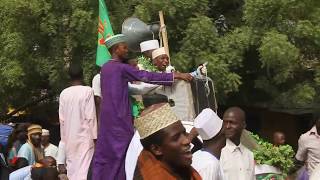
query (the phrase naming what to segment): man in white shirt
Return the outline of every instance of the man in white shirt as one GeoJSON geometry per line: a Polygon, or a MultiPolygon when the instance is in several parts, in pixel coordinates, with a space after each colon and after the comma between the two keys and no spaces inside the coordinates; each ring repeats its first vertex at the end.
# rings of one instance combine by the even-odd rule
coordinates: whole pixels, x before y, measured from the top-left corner
{"type": "Polygon", "coordinates": [[[42,129],[42,138],[41,142],[44,149],[44,155],[46,156],[50,156],[54,158],[55,159],[57,159],[58,151],[58,147],[54,145],[49,142],[50,138],[50,134],[49,130],[45,129],[42,129]]]}
{"type": "Polygon", "coordinates": [[[96,97],[100,97],[100,98],[102,97],[101,94],[100,78],[100,71],[99,73],[95,75],[92,81],[92,87],[94,91],[94,96],[96,97]]]}
{"type": "MultiPolygon", "coordinates": [[[[32,174],[32,168],[36,166],[30,165],[18,169],[10,173],[9,180],[31,180],[32,174]]],[[[54,158],[52,157],[44,157],[39,163],[39,164],[42,168],[55,167],[56,167],[56,162],[54,158]]],[[[21,163],[20,166],[24,163],[22,158],[21,161],[18,163],[21,163]]],[[[25,161],[27,161],[26,158],[25,161]]]]}
{"type": "Polygon", "coordinates": [[[10,172],[9,180],[30,180],[31,178],[31,173],[32,165],[31,165],[24,167],[12,172],[11,174],[10,172]]]}
{"type": "Polygon", "coordinates": [[[96,109],[96,114],[98,122],[99,122],[100,112],[100,106],[102,98],[101,92],[100,77],[100,71],[99,73],[95,75],[92,81],[92,88],[94,93],[94,97],[96,109]]]}
{"type": "Polygon", "coordinates": [[[320,178],[320,163],[314,170],[312,174],[311,175],[310,180],[319,180],[320,178]]]}
{"type": "Polygon", "coordinates": [[[58,151],[57,160],[56,158],[58,169],[59,175],[59,179],[62,180],[68,180],[67,176],[66,161],[65,146],[64,142],[60,141],[58,147],[58,151]]]}
{"type": "Polygon", "coordinates": [[[306,165],[306,168],[308,172],[308,175],[311,175],[316,166],[320,165],[320,115],[318,114],[317,113],[315,120],[316,121],[313,127],[307,132],[301,135],[298,142],[298,149],[297,153],[295,157],[296,158],[298,167],[304,164],[306,165]]]}
{"type": "Polygon", "coordinates": [[[203,149],[199,150],[193,154],[192,165],[199,173],[203,180],[224,180],[222,171],[220,167],[219,161],[221,150],[225,145],[226,140],[223,131],[222,126],[223,122],[212,109],[207,108],[202,111],[195,119],[194,126],[199,134],[203,141],[203,149]]]}
{"type": "Polygon", "coordinates": [[[226,146],[222,150],[220,160],[221,167],[222,167],[225,178],[229,180],[255,180],[254,163],[254,157],[251,151],[241,144],[240,140],[242,132],[246,126],[245,118],[246,119],[244,111],[238,107],[232,107],[227,109],[223,117],[223,126],[225,135],[227,139],[226,142],[226,146]]]}

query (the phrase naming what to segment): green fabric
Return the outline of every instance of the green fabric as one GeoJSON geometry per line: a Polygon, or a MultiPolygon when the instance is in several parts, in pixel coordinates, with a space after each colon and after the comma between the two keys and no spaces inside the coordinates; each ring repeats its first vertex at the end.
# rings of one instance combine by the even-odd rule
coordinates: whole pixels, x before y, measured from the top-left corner
{"type": "Polygon", "coordinates": [[[106,39],[111,36],[114,35],[111,25],[108,15],[108,12],[104,0],[99,0],[99,16],[98,35],[98,41],[96,59],[96,64],[99,66],[101,66],[112,58],[106,46],[105,45],[105,39],[106,39]]]}
{"type": "MultiPolygon", "coordinates": [[[[147,71],[152,72],[158,72],[157,68],[152,64],[150,58],[148,58],[144,56],[141,56],[137,58],[138,62],[138,64],[142,65],[142,68],[147,71]]],[[[136,101],[136,99],[132,97],[130,97],[132,105],[132,113],[134,118],[138,118],[140,115],[140,114],[144,107],[143,103],[141,102],[136,101]]]]}
{"type": "Polygon", "coordinates": [[[140,56],[139,58],[138,56],[138,64],[142,65],[142,68],[147,71],[152,72],[158,72],[158,69],[152,64],[151,59],[144,56],[140,56]]]}
{"type": "Polygon", "coordinates": [[[256,178],[258,180],[285,180],[285,177],[283,175],[275,174],[269,173],[271,174],[267,174],[257,175],[256,178]]]}
{"type": "Polygon", "coordinates": [[[141,112],[142,111],[144,107],[142,102],[137,101],[136,99],[131,96],[130,99],[131,99],[132,109],[132,114],[134,118],[138,118],[140,116],[141,112]]]}

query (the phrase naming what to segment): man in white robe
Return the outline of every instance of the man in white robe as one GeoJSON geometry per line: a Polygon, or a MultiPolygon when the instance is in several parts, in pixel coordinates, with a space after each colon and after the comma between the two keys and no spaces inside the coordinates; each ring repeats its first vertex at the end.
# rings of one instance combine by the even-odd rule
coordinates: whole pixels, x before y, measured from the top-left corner
{"type": "Polygon", "coordinates": [[[320,178],[320,163],[314,170],[310,177],[310,180],[319,180],[320,178]]]}
{"type": "Polygon", "coordinates": [[[44,149],[44,155],[46,156],[50,156],[54,158],[55,159],[57,159],[58,151],[58,147],[50,143],[50,134],[49,130],[45,129],[42,129],[42,138],[41,142],[44,149]]]}
{"type": "Polygon", "coordinates": [[[224,180],[222,170],[220,167],[219,159],[220,159],[221,150],[225,145],[225,138],[222,127],[223,122],[216,114],[212,109],[207,108],[202,111],[196,118],[194,122],[194,126],[199,134],[203,141],[203,149],[197,151],[193,154],[192,165],[199,173],[203,180],[224,180]]]}
{"type": "Polygon", "coordinates": [[[69,75],[71,79],[71,86],[63,90],[60,95],[59,102],[59,113],[61,137],[61,141],[65,146],[65,152],[67,168],[67,175],[70,180],[86,180],[89,168],[94,152],[94,142],[97,137],[97,123],[93,89],[90,87],[82,85],[83,73],[81,67],[77,67],[76,65],[71,65],[69,71],[69,75]]]}

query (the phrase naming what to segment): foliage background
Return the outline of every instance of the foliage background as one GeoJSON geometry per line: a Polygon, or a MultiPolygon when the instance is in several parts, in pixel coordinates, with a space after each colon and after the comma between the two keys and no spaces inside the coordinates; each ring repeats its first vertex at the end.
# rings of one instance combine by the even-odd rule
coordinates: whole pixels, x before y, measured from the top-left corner
{"type": "MultiPolygon", "coordinates": [[[[227,104],[250,105],[264,107],[296,108],[307,107],[319,103],[320,77],[319,59],[320,55],[320,1],[314,0],[301,1],[297,0],[202,0],[125,0],[106,0],[110,18],[115,32],[120,32],[122,22],[126,17],[135,16],[148,23],[158,21],[158,11],[163,9],[168,32],[172,62],[179,71],[188,71],[197,65],[207,61],[209,74],[215,83],[220,104],[227,104]],[[214,21],[218,18],[221,13],[225,16],[229,31],[220,37],[217,32],[214,21]]],[[[9,105],[18,107],[49,92],[58,95],[61,90],[67,86],[66,70],[70,63],[82,63],[85,70],[85,82],[89,85],[93,76],[97,71],[95,64],[95,59],[97,36],[98,1],[74,0],[59,1],[41,0],[0,0],[0,114],[4,114],[9,105]]],[[[56,103],[56,98],[52,98],[49,102],[56,103]]]]}

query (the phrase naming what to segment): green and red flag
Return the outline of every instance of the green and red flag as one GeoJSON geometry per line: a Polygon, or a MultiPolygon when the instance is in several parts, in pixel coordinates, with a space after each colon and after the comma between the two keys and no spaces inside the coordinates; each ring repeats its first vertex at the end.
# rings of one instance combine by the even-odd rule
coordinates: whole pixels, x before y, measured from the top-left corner
{"type": "Polygon", "coordinates": [[[104,0],[99,0],[99,15],[98,34],[98,42],[96,58],[96,64],[99,66],[101,66],[109,60],[111,59],[111,56],[106,46],[105,45],[105,39],[113,35],[114,35],[111,25],[106,6],[104,0]]]}

